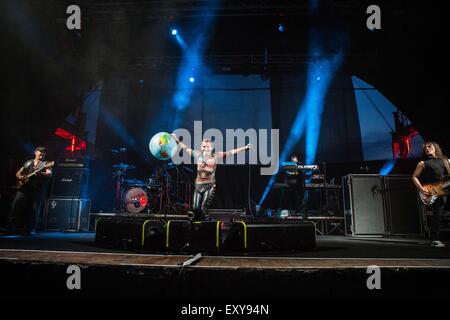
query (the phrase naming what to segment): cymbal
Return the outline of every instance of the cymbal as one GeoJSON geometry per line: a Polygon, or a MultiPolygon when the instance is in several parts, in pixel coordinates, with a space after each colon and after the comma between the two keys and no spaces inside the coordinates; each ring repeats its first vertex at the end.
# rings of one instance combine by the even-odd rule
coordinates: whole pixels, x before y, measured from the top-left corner
{"type": "Polygon", "coordinates": [[[146,187],[147,185],[144,181],[137,179],[127,179],[123,181],[124,184],[129,186],[138,187],[146,187]]]}
{"type": "Polygon", "coordinates": [[[175,169],[178,167],[173,163],[172,162],[170,163],[164,164],[161,166],[162,168],[167,170],[171,169],[175,169]]]}
{"type": "Polygon", "coordinates": [[[123,170],[127,170],[136,169],[136,166],[128,164],[120,163],[121,164],[117,164],[113,165],[113,168],[123,170]]]}

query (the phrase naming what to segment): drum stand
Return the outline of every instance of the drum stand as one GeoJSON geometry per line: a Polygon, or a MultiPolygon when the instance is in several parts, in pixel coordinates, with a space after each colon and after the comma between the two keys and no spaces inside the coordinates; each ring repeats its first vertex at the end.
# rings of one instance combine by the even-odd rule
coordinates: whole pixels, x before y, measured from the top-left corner
{"type": "Polygon", "coordinates": [[[115,189],[116,187],[115,200],[115,205],[114,212],[117,213],[121,213],[122,211],[122,183],[124,179],[125,171],[126,170],[119,170],[112,176],[116,178],[115,189]]]}

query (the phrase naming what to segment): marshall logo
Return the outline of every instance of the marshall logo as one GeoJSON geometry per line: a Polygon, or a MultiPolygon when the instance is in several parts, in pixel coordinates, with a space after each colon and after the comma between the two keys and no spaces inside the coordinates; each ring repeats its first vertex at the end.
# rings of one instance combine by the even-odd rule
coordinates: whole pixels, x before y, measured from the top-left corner
{"type": "Polygon", "coordinates": [[[59,181],[64,182],[71,182],[74,180],[71,178],[63,178],[59,181]]]}

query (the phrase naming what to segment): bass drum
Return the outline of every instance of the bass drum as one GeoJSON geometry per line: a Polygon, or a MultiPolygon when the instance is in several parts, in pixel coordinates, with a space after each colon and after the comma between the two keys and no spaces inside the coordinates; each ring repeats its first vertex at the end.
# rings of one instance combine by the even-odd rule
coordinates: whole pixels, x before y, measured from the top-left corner
{"type": "Polygon", "coordinates": [[[132,213],[138,213],[142,211],[147,207],[148,203],[148,197],[146,192],[144,189],[137,187],[132,187],[125,192],[124,199],[124,208],[127,212],[132,213]]]}

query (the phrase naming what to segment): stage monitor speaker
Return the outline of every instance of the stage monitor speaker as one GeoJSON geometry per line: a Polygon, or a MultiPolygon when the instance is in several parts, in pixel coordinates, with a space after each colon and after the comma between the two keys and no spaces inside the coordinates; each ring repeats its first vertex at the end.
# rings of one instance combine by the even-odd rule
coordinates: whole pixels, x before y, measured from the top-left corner
{"type": "Polygon", "coordinates": [[[280,251],[292,251],[297,250],[312,249],[316,247],[316,229],[315,224],[311,222],[295,223],[276,223],[278,224],[270,223],[247,224],[241,221],[233,223],[223,244],[223,250],[227,252],[243,252],[280,251]]]}
{"type": "Polygon", "coordinates": [[[383,183],[383,177],[375,174],[353,174],[345,176],[342,180],[345,224],[345,231],[346,235],[351,235],[356,236],[360,235],[365,236],[382,236],[386,234],[385,221],[384,188],[383,183]]]}
{"type": "Polygon", "coordinates": [[[181,251],[197,253],[200,252],[218,252],[222,246],[222,238],[221,221],[212,221],[193,222],[186,220],[170,220],[166,225],[166,249],[170,251],[181,251]]]}
{"type": "Polygon", "coordinates": [[[87,197],[88,183],[89,173],[89,169],[83,168],[56,167],[53,173],[51,188],[50,193],[50,197],[62,197],[85,198],[87,197]]]}
{"type": "Polygon", "coordinates": [[[44,223],[44,230],[51,231],[89,231],[89,223],[90,203],[90,199],[58,198],[48,198],[46,201],[43,219],[44,223]]]}
{"type": "Polygon", "coordinates": [[[417,190],[412,181],[410,175],[389,175],[384,178],[385,184],[386,207],[387,213],[387,229],[389,235],[396,235],[400,236],[405,235],[423,235],[422,222],[422,209],[417,190]]]}
{"type": "Polygon", "coordinates": [[[109,218],[99,218],[96,222],[96,228],[95,243],[98,245],[111,246],[126,249],[141,249],[161,251],[164,247],[163,223],[158,220],[153,220],[142,218],[111,217],[109,218]]]}

